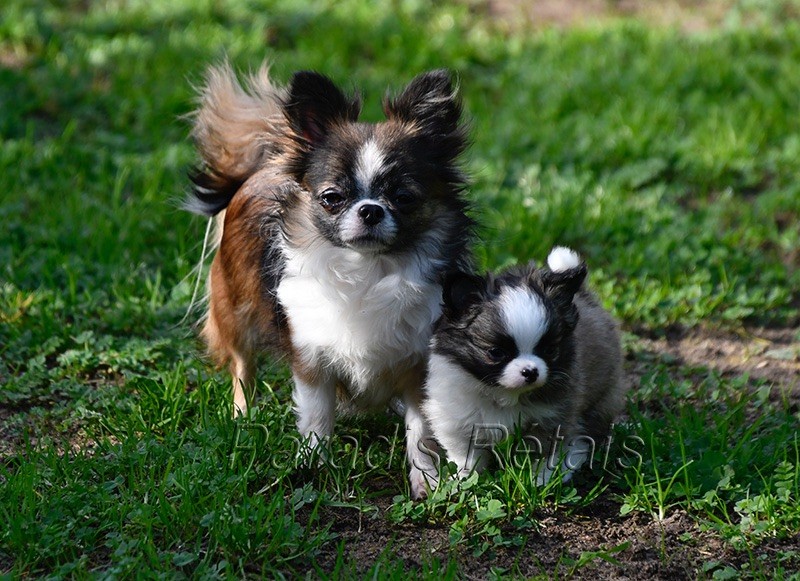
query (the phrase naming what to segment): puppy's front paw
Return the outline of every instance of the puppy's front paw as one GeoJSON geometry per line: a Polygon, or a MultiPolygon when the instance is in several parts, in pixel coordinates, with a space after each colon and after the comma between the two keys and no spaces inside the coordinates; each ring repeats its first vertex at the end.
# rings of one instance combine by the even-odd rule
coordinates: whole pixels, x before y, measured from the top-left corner
{"type": "Polygon", "coordinates": [[[554,472],[554,471],[542,462],[542,464],[539,469],[537,473],[535,483],[537,487],[541,487],[548,484],[554,472]]]}
{"type": "Polygon", "coordinates": [[[436,488],[438,484],[438,475],[420,469],[416,467],[411,467],[409,474],[409,481],[412,500],[421,500],[428,497],[429,491],[436,488]]]}

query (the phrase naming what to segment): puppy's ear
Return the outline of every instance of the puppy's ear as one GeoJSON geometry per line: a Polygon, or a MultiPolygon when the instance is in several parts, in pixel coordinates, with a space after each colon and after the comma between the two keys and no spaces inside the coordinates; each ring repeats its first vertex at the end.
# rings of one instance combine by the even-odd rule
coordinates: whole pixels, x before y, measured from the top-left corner
{"type": "Polygon", "coordinates": [[[459,271],[448,273],[443,280],[443,300],[445,312],[451,315],[457,316],[464,313],[470,307],[484,299],[487,291],[487,280],[483,277],[459,271]]]}
{"type": "Polygon", "coordinates": [[[424,73],[414,78],[406,88],[394,99],[385,98],[383,106],[387,118],[418,125],[424,132],[446,135],[458,131],[462,111],[461,102],[458,92],[453,86],[450,73],[443,68],[424,73]]]}
{"type": "Polygon", "coordinates": [[[314,146],[320,143],[327,135],[334,124],[346,121],[356,121],[360,112],[361,103],[359,97],[348,98],[327,76],[314,72],[302,71],[294,74],[291,80],[287,96],[284,103],[284,113],[293,130],[310,144],[314,146]]]}
{"type": "Polygon", "coordinates": [[[541,283],[546,294],[558,303],[571,303],[575,295],[581,287],[587,275],[587,267],[584,261],[576,266],[565,270],[556,271],[546,270],[540,271],[541,283]]]}
{"type": "Polygon", "coordinates": [[[582,262],[576,266],[565,270],[554,271],[548,270],[541,271],[541,282],[544,292],[553,302],[564,317],[564,321],[569,328],[574,329],[578,320],[578,311],[573,302],[575,294],[579,291],[587,275],[587,265],[582,262]]]}

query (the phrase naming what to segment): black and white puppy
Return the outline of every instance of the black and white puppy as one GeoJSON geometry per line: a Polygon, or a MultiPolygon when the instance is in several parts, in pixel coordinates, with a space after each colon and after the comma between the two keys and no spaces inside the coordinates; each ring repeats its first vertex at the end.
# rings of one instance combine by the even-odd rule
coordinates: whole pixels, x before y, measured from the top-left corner
{"type": "Polygon", "coordinates": [[[189,208],[218,218],[217,252],[210,271],[209,306],[202,333],[216,362],[231,369],[235,410],[244,411],[254,385],[255,357],[264,349],[290,361],[294,380],[293,397],[299,433],[314,446],[333,432],[336,411],[382,410],[394,396],[404,401],[412,494],[417,497],[425,494],[424,472],[431,461],[416,445],[430,435],[419,407],[433,324],[441,315],[442,273],[468,266],[472,226],[462,194],[466,180],[457,163],[467,144],[460,101],[447,72],[441,69],[417,76],[397,97],[384,99],[385,120],[375,124],[359,122],[360,100],[343,93],[329,78],[314,72],[296,72],[287,88],[273,85],[264,67],[242,87],[228,65],[210,69],[192,131],[204,164],[193,177],[195,189],[189,208]]]}
{"type": "Polygon", "coordinates": [[[463,476],[486,466],[493,445],[518,430],[541,443],[546,456],[549,442],[564,443],[554,463],[541,463],[536,482],[546,483],[561,460],[566,479],[586,458],[595,442],[605,436],[624,403],[619,329],[613,319],[583,285],[588,269],[573,250],[556,246],[548,256],[548,268],[536,268],[533,263],[492,276],[481,277],[464,273],[451,276],[444,286],[444,313],[434,333],[423,410],[436,437],[463,476]]]}

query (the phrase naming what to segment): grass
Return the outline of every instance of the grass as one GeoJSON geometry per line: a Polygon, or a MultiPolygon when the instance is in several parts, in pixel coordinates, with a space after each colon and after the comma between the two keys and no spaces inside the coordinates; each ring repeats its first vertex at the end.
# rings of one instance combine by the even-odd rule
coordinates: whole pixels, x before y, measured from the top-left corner
{"type": "MultiPolygon", "coordinates": [[[[0,570],[17,576],[229,576],[450,577],[484,566],[486,576],[571,575],[624,568],[631,541],[561,548],[549,559],[532,546],[548,538],[547,521],[606,511],[609,521],[641,527],[686,514],[700,531],[720,540],[720,556],[686,561],[692,577],[788,577],[800,569],[800,464],[797,403],[776,396],[780,387],[648,356],[634,334],[626,341],[630,364],[645,369],[611,445],[573,484],[531,488],[531,464],[507,462],[507,469],[444,485],[422,504],[408,500],[400,424],[388,416],[344,423],[322,470],[298,468],[286,368],[263,365],[261,398],[248,420],[230,421],[227,378],[206,365],[185,315],[205,224],[177,209],[194,156],[185,119],[204,68],[227,55],[239,68],[255,67],[267,55],[279,79],[302,67],[322,70],[343,84],[364,88],[367,119],[380,118],[379,96],[426,68],[446,66],[458,71],[475,141],[466,164],[474,180],[470,193],[483,229],[478,259],[488,268],[544,255],[554,243],[573,245],[587,257],[593,286],[630,332],[651,336],[672,328],[798,327],[800,229],[800,26],[784,15],[797,8],[791,1],[770,12],[736,1],[724,26],[692,35],[622,19],[574,29],[506,32],[469,4],[253,1],[58,3],[9,0],[0,19],[0,523],[0,570]],[[410,536],[433,535],[435,552],[407,542],[410,536]],[[370,538],[370,530],[385,531],[396,542],[370,538]],[[372,552],[359,551],[358,530],[372,552]]],[[[695,546],[691,535],[663,543],[655,559],[667,568],[671,550],[695,546]]]]}

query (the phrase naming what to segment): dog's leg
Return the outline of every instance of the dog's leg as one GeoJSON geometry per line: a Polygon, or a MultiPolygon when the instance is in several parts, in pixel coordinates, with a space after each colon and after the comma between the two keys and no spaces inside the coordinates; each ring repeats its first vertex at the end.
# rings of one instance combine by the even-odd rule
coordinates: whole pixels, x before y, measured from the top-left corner
{"type": "Polygon", "coordinates": [[[457,471],[454,477],[462,479],[466,478],[474,471],[481,471],[489,462],[490,456],[489,452],[490,446],[484,443],[478,443],[473,434],[469,435],[457,431],[444,437],[448,441],[442,445],[446,446],[449,461],[456,463],[457,471]]]}
{"type": "Polygon", "coordinates": [[[233,417],[246,414],[248,403],[254,397],[255,377],[255,354],[250,337],[255,334],[253,328],[257,329],[253,314],[254,308],[242,309],[231,300],[232,292],[230,285],[231,281],[226,277],[219,253],[212,264],[209,282],[209,309],[202,333],[210,353],[220,366],[227,365],[232,379],[233,417]]]}
{"type": "Polygon", "coordinates": [[[274,232],[263,224],[278,211],[279,203],[269,194],[273,183],[266,177],[254,176],[236,194],[223,214],[218,214],[218,249],[211,266],[208,284],[208,313],[202,333],[210,353],[218,365],[228,367],[232,377],[233,415],[244,415],[254,395],[257,353],[274,349],[280,355],[281,346],[271,343],[272,339],[281,335],[281,330],[275,321],[275,303],[264,281],[264,254],[274,232]]]}
{"type": "Polygon", "coordinates": [[[409,465],[409,480],[412,498],[419,499],[426,497],[428,488],[435,488],[438,481],[439,450],[427,421],[423,415],[420,407],[421,397],[418,390],[408,392],[404,395],[406,436],[407,458],[409,465]]]}
{"type": "Polygon", "coordinates": [[[335,420],[336,402],[336,383],[334,378],[328,377],[318,378],[313,382],[294,372],[294,381],[293,398],[298,430],[305,446],[304,451],[309,454],[314,451],[332,435],[335,420]]]}
{"type": "Polygon", "coordinates": [[[595,451],[595,443],[594,439],[587,435],[577,435],[570,440],[566,448],[563,461],[561,465],[562,469],[562,483],[566,483],[570,481],[575,471],[581,468],[584,463],[588,460],[591,468],[591,460],[595,451]]]}
{"type": "Polygon", "coordinates": [[[248,402],[252,400],[255,394],[255,364],[252,354],[236,353],[231,356],[230,369],[232,378],[233,392],[233,411],[234,417],[238,415],[245,415],[248,407],[248,402]]]}

